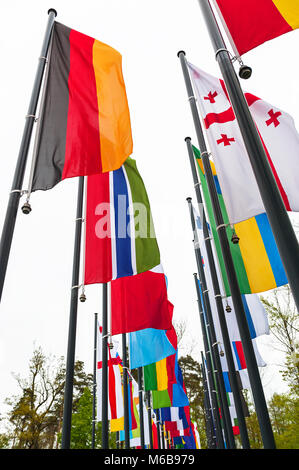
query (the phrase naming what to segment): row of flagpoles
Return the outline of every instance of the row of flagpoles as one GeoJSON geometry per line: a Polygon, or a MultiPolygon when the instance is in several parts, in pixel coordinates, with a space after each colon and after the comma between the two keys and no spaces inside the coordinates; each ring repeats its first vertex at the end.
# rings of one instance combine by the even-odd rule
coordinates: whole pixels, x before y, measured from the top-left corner
{"type": "MultiPolygon", "coordinates": [[[[20,197],[27,192],[27,199],[22,209],[25,214],[31,212],[29,198],[32,190],[49,189],[64,178],[78,176],[78,188],[63,418],[62,449],[70,448],[77,317],[79,291],[82,286],[81,301],[85,301],[85,287],[89,284],[102,284],[102,319],[100,325],[95,315],[92,446],[95,445],[95,420],[102,421],[102,448],[109,449],[109,432],[117,432],[117,442],[124,441],[125,448],[136,447],[163,448],[183,445],[188,448],[198,448],[200,444],[190,412],[184,379],[178,361],[177,337],[172,324],[173,306],[167,297],[167,280],[161,265],[158,243],[152,229],[150,207],[143,181],[132,158],[132,141],[129,115],[119,53],[108,46],[54,21],[57,12],[51,9],[23,135],[0,245],[0,298],[2,292],[20,197]],[[28,191],[22,189],[27,158],[46,62],[47,67],[28,191]],[[140,222],[146,236],[136,237],[136,223],[131,207],[142,202],[147,214],[140,222]],[[81,67],[87,82],[94,84],[83,91],[90,93],[85,103],[75,67],[81,67]],[[115,81],[113,90],[104,95],[105,67],[111,67],[115,74],[107,76],[115,81]],[[114,340],[109,342],[107,338],[121,334],[122,342],[121,359],[114,340]],[[138,371],[138,385],[133,378],[130,369],[138,371]],[[113,122],[105,118],[113,108],[113,122]],[[64,74],[68,75],[68,88],[65,88],[64,74]],[[98,106],[88,107],[94,99],[98,106]],[[52,102],[60,105],[58,112],[52,102]],[[122,233],[124,226],[131,232],[122,233]],[[80,280],[80,260],[83,274],[80,280]],[[52,127],[57,121],[56,134],[52,127]],[[69,61],[70,49],[73,59],[69,61]]],[[[189,137],[185,138],[199,214],[188,197],[197,272],[194,277],[204,349],[201,365],[204,393],[205,425],[209,448],[236,448],[235,435],[239,432],[243,449],[250,448],[246,420],[247,412],[240,389],[251,388],[264,448],[275,448],[275,442],[258,367],[264,364],[257,351],[254,339],[268,330],[264,310],[254,294],[289,282],[295,302],[298,308],[299,254],[298,243],[286,210],[296,210],[296,197],[289,202],[275,166],[268,156],[263,140],[264,134],[257,129],[249,108],[258,102],[262,106],[263,102],[252,95],[243,93],[209,1],[199,0],[200,5],[223,78],[223,83],[187,62],[184,50],[178,53],[195,128],[199,150],[193,146],[189,137]],[[250,243],[254,237],[261,237],[265,247],[277,252],[275,270],[279,268],[280,276],[275,276],[275,283],[254,287],[246,270],[245,255],[237,245],[244,246],[241,224],[253,217],[255,224],[262,211],[265,219],[258,235],[252,235],[249,229],[243,230],[250,243]],[[226,172],[216,144],[228,149],[239,138],[248,155],[253,173],[245,175],[258,189],[257,202],[253,210],[240,215],[243,199],[240,194],[240,203],[230,196],[231,189],[238,184],[226,172]],[[229,136],[219,127],[219,139],[212,134],[213,127],[234,121],[239,125],[238,135],[229,136]],[[201,120],[204,124],[214,162],[210,158],[201,120]],[[226,104],[223,109],[213,108],[218,99],[226,104]],[[261,229],[266,227],[268,236],[268,245],[261,229]]],[[[265,125],[277,127],[282,113],[271,108],[265,125]]],[[[249,78],[250,72],[239,58],[242,78],[249,78]]],[[[242,157],[239,145],[238,160],[242,157]]]]}

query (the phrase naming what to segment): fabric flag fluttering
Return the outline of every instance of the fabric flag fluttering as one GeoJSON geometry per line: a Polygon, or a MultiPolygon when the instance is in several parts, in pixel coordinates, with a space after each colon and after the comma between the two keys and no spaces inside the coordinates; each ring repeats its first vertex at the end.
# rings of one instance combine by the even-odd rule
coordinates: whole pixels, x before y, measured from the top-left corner
{"type": "MultiPolygon", "coordinates": [[[[120,370],[121,360],[117,352],[117,342],[114,342],[114,346],[113,349],[108,348],[108,419],[114,422],[114,429],[119,431],[119,425],[121,429],[121,421],[123,424],[124,410],[121,377],[121,368],[120,370]]],[[[101,401],[102,393],[102,327],[98,324],[97,347],[97,372],[96,376],[97,380],[97,421],[102,421],[102,399],[101,401]]]]}
{"type": "Polygon", "coordinates": [[[168,300],[165,276],[161,264],[152,270],[132,276],[124,277],[111,281],[111,333],[114,335],[136,331],[148,328],[153,328],[163,330],[168,330],[172,329],[172,323],[173,307],[172,303],[168,300]]]}
{"type": "Polygon", "coordinates": [[[144,389],[147,391],[152,390],[150,391],[156,390],[160,391],[167,390],[170,386],[172,384],[176,382],[175,368],[175,362],[176,358],[174,353],[173,355],[167,357],[154,363],[144,366],[144,389]]]}
{"type": "Polygon", "coordinates": [[[151,328],[129,333],[129,352],[130,368],[133,369],[155,363],[171,355],[175,354],[177,346],[177,339],[175,329],[167,330],[159,330],[152,328],[151,328]]]}
{"type": "Polygon", "coordinates": [[[45,93],[45,100],[40,120],[39,133],[37,137],[37,149],[35,170],[33,177],[32,190],[48,190],[65,178],[95,174],[118,169],[132,152],[133,146],[132,141],[130,117],[125,86],[122,71],[122,58],[119,52],[107,45],[55,21],[50,52],[49,70],[45,93]]]}
{"type": "MultiPolygon", "coordinates": [[[[270,333],[268,319],[266,311],[262,303],[256,294],[243,294],[242,299],[251,337],[252,339],[262,335],[270,333]]],[[[235,314],[232,298],[225,296],[224,287],[220,281],[220,291],[223,299],[227,297],[223,301],[223,306],[226,311],[226,321],[231,340],[240,341],[240,335],[235,314]]],[[[192,209],[196,225],[196,235],[199,242],[201,253],[203,266],[209,291],[212,292],[212,280],[208,262],[208,258],[204,241],[204,237],[200,217],[194,206],[192,204],[192,209]]],[[[218,279],[221,280],[222,276],[219,265],[217,256],[215,255],[215,266],[218,279]]],[[[215,297],[210,295],[210,301],[212,312],[217,312],[217,307],[215,297]]],[[[215,327],[220,334],[220,325],[218,319],[218,315],[215,315],[215,327]]],[[[212,249],[215,253],[215,245],[212,243],[212,249]]],[[[213,243],[215,240],[213,236],[213,243]]]]}
{"type": "Polygon", "coordinates": [[[87,183],[85,254],[85,275],[84,284],[104,283],[122,277],[129,276],[150,270],[160,264],[160,254],[155,234],[147,192],[143,181],[138,171],[135,160],[129,157],[119,169],[107,173],[89,176],[87,183]]]}
{"type": "MultiPolygon", "coordinates": [[[[256,342],[257,332],[259,336],[263,334],[269,334],[269,327],[265,310],[260,300],[254,293],[250,295],[242,296],[245,311],[255,354],[258,365],[262,367],[266,365],[258,350],[256,342]],[[251,309],[256,312],[251,315],[251,309]]],[[[219,342],[218,348],[224,345],[220,324],[217,312],[216,298],[209,293],[213,293],[213,287],[211,275],[208,263],[208,259],[202,231],[198,226],[201,226],[200,217],[192,205],[194,217],[197,222],[196,227],[196,238],[200,244],[200,248],[203,266],[205,273],[211,308],[211,312],[215,329],[217,341],[219,342]]],[[[227,324],[236,370],[247,368],[238,326],[232,300],[230,297],[228,305],[231,307],[231,312],[227,313],[228,320],[227,324]]],[[[228,368],[225,354],[219,351],[222,370],[227,372],[228,368]]],[[[203,313],[207,323],[206,315],[200,282],[198,281],[199,290],[202,301],[203,309],[203,313]]],[[[220,277],[218,265],[216,261],[215,265],[218,277],[220,277]]],[[[225,302],[223,299],[223,305],[225,309],[225,302]]]]}
{"type": "Polygon", "coordinates": [[[213,0],[223,24],[234,51],[237,56],[241,55],[266,42],[286,33],[299,28],[299,3],[295,0],[248,0],[245,2],[242,0],[213,0]]]}
{"type": "MultiPolygon", "coordinates": [[[[168,385],[167,389],[163,390],[152,390],[152,405],[154,409],[164,408],[171,407],[183,407],[189,405],[189,401],[187,396],[182,373],[181,369],[178,363],[178,350],[174,356],[170,356],[166,358],[166,365],[168,360],[174,361],[174,365],[168,369],[169,377],[171,376],[171,379],[168,380],[168,385]]],[[[151,371],[150,366],[146,366],[145,370],[147,367],[149,372],[151,371]]]]}
{"type": "MultiPolygon", "coordinates": [[[[261,214],[236,224],[232,228],[230,224],[214,163],[210,161],[219,201],[226,229],[240,289],[242,294],[247,294],[263,292],[283,285],[288,283],[286,275],[266,213],[261,214]],[[232,243],[232,236],[235,232],[239,239],[239,244],[232,243]]],[[[198,164],[198,172],[200,179],[204,199],[211,230],[219,264],[221,271],[221,277],[225,294],[230,297],[230,290],[215,220],[208,188],[203,166],[199,150],[193,146],[193,150],[198,164]]]]}
{"type": "MultiPolygon", "coordinates": [[[[188,67],[194,86],[200,112],[204,123],[209,144],[230,223],[234,224],[266,212],[243,140],[223,81],[216,78],[188,63],[188,67]]],[[[299,135],[295,127],[293,119],[290,115],[274,106],[249,93],[245,93],[245,97],[260,136],[276,183],[287,211],[299,211],[299,197],[298,193],[299,181],[298,163],[299,159],[299,135]]]]}
{"type": "MultiPolygon", "coordinates": [[[[138,386],[136,382],[128,371],[128,383],[127,387],[128,399],[129,428],[129,432],[130,440],[136,438],[140,436],[140,425],[139,416],[138,412],[137,407],[139,403],[138,394],[138,386]]],[[[122,426],[120,431],[119,438],[120,441],[125,441],[124,423],[123,421],[122,426]]]]}

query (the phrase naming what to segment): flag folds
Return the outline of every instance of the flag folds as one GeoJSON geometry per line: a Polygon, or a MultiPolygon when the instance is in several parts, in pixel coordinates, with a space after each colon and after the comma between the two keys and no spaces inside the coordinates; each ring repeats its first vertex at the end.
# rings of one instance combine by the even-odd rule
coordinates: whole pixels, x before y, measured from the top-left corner
{"type": "MultiPolygon", "coordinates": [[[[206,73],[189,63],[189,68],[209,144],[230,223],[234,224],[266,212],[243,140],[223,81],[216,78],[206,73]]],[[[287,211],[299,211],[299,174],[298,170],[299,154],[299,135],[295,127],[292,117],[285,112],[249,93],[245,93],[245,97],[263,144],[273,176],[287,211]]]]}
{"type": "Polygon", "coordinates": [[[144,367],[144,388],[146,391],[151,390],[151,391],[156,390],[161,391],[170,389],[171,384],[176,383],[175,366],[176,356],[174,354],[152,364],[150,364],[144,367]]]}
{"type": "Polygon", "coordinates": [[[214,0],[224,26],[236,55],[241,55],[265,42],[295,29],[299,27],[299,5],[297,1],[291,0],[248,0],[245,2],[242,0],[214,0]]]}
{"type": "MultiPolygon", "coordinates": [[[[284,285],[288,282],[285,272],[269,222],[266,213],[264,213],[234,225],[233,230],[230,224],[214,164],[210,161],[218,196],[224,222],[227,226],[226,230],[231,252],[233,259],[240,288],[241,294],[246,294],[262,292],[284,285]],[[235,245],[232,241],[232,236],[234,232],[239,238],[239,243],[235,245]]],[[[219,260],[221,275],[218,279],[222,279],[224,292],[228,296],[230,296],[230,290],[225,268],[218,234],[211,201],[200,153],[197,148],[193,146],[193,150],[198,164],[198,172],[202,186],[202,190],[214,243],[216,253],[215,258],[219,260]]]]}
{"type": "Polygon", "coordinates": [[[130,368],[133,369],[155,363],[171,355],[175,354],[177,345],[177,341],[175,329],[169,330],[159,330],[151,328],[129,333],[130,368]]]}
{"type": "MultiPolygon", "coordinates": [[[[117,342],[115,342],[113,350],[108,347],[108,419],[114,422],[115,425],[121,421],[123,422],[124,412],[123,398],[121,378],[121,360],[117,352],[117,342]]],[[[97,421],[102,421],[102,345],[102,328],[98,323],[97,340],[97,413],[97,421]]]]}
{"type": "Polygon", "coordinates": [[[189,405],[189,401],[187,396],[182,373],[181,369],[178,363],[178,350],[175,355],[167,357],[165,361],[172,361],[168,370],[168,384],[167,389],[163,390],[152,390],[152,394],[153,406],[154,409],[160,408],[171,407],[184,407],[189,405]]]}
{"type": "Polygon", "coordinates": [[[173,306],[167,297],[167,292],[165,276],[161,264],[152,270],[132,276],[124,277],[111,281],[111,333],[114,335],[152,328],[163,330],[168,330],[172,329],[172,324],[173,306]]]}
{"type": "Polygon", "coordinates": [[[129,157],[123,165],[117,170],[102,174],[89,176],[87,184],[85,263],[85,284],[104,283],[117,278],[134,275],[151,269],[160,263],[160,254],[154,230],[149,202],[145,186],[137,168],[135,160],[129,157]]]}
{"type": "Polygon", "coordinates": [[[122,58],[118,51],[99,41],[55,21],[50,54],[48,74],[45,91],[45,98],[41,116],[38,136],[36,165],[33,178],[33,190],[48,190],[60,181],[66,178],[101,173],[118,169],[132,152],[132,141],[130,117],[125,86],[122,71],[122,58]]]}

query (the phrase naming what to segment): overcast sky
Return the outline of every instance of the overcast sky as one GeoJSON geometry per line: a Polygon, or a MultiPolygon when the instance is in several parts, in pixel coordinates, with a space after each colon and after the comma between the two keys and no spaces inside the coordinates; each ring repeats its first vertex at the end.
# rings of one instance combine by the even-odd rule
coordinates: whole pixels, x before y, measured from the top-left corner
{"type": "MultiPolygon", "coordinates": [[[[197,0],[153,0],[149,2],[137,0],[94,0],[76,1],[60,0],[55,3],[43,0],[11,0],[1,4],[0,48],[1,52],[0,97],[1,108],[0,202],[0,231],[3,223],[39,55],[47,20],[47,10],[52,7],[58,11],[57,21],[108,44],[118,50],[123,56],[123,70],[131,116],[134,147],[133,154],[148,191],[162,261],[168,280],[169,299],[174,305],[174,321],[185,321],[187,326],[184,343],[187,351],[190,345],[196,345],[193,355],[197,359],[202,348],[202,343],[193,276],[196,270],[189,215],[186,197],[195,198],[184,137],[189,136],[196,145],[196,137],[177,52],[185,49],[188,60],[214,76],[220,74],[197,0]]],[[[26,376],[28,363],[35,346],[41,346],[46,354],[66,357],[76,208],[77,178],[61,182],[51,191],[35,193],[31,199],[32,213],[27,217],[19,210],[0,310],[0,413],[6,410],[2,401],[19,390],[11,372],[26,376]]],[[[299,93],[298,30],[265,44],[246,54],[242,59],[253,68],[253,74],[249,81],[242,81],[243,88],[291,114],[299,126],[299,93]]],[[[87,371],[92,372],[94,311],[101,313],[101,285],[86,288],[87,303],[79,303],[76,352],[76,358],[85,361],[87,371]]],[[[271,366],[262,374],[267,396],[286,389],[276,372],[280,369],[275,365],[282,359],[273,351],[271,338],[264,337],[260,339],[262,356],[271,366]]],[[[28,174],[23,185],[26,190],[28,174]]]]}

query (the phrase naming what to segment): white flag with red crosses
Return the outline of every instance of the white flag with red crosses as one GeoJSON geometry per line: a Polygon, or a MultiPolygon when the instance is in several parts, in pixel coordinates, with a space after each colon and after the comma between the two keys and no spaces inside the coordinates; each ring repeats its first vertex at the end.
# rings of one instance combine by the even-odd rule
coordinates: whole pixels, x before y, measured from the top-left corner
{"type": "MultiPolygon", "coordinates": [[[[265,212],[265,210],[244,143],[223,81],[208,74],[189,63],[188,65],[198,104],[212,155],[230,222],[234,224],[265,212]]],[[[299,211],[299,135],[295,127],[293,119],[290,115],[249,93],[245,93],[245,97],[263,143],[270,166],[287,211],[299,211]]]]}
{"type": "MultiPolygon", "coordinates": [[[[108,344],[108,361],[107,365],[108,369],[108,420],[117,420],[124,417],[123,395],[122,391],[121,368],[120,370],[121,359],[117,352],[118,344],[114,338],[112,350],[108,344]]],[[[98,324],[97,345],[97,371],[96,375],[97,391],[97,421],[102,421],[102,326],[98,324]]]]}

